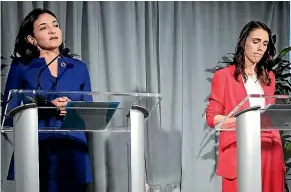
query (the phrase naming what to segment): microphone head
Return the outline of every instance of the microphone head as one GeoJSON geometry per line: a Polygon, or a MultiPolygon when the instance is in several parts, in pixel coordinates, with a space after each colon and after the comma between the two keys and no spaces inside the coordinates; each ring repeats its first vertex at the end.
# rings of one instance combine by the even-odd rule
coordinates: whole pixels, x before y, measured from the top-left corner
{"type": "Polygon", "coordinates": [[[67,55],[70,51],[70,49],[68,48],[64,48],[61,52],[61,54],[67,55]]]}

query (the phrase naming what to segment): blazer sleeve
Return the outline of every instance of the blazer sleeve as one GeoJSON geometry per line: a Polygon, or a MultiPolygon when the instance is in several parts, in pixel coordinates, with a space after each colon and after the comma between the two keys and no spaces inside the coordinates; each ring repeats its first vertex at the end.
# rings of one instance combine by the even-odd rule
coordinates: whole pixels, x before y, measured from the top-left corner
{"type": "MultiPolygon", "coordinates": [[[[21,98],[19,94],[11,95],[8,99],[9,93],[12,89],[21,89],[22,87],[22,83],[23,75],[20,68],[19,64],[15,63],[12,63],[9,70],[7,79],[3,95],[2,110],[1,121],[3,121],[3,118],[7,107],[7,112],[21,104],[21,98]]],[[[13,126],[13,119],[11,118],[6,118],[8,119],[4,122],[4,126],[13,126]]]]}
{"type": "Polygon", "coordinates": [[[224,115],[225,103],[224,105],[225,82],[225,75],[224,75],[222,70],[219,70],[214,73],[214,74],[211,87],[211,93],[209,97],[209,102],[206,109],[206,121],[209,127],[213,128],[215,126],[214,123],[214,117],[217,115],[224,115]]]}
{"type": "MultiPolygon", "coordinates": [[[[89,92],[93,91],[91,89],[91,84],[90,75],[88,70],[86,64],[84,64],[84,70],[83,74],[84,72],[83,76],[84,78],[83,83],[81,89],[81,91],[89,92]]],[[[85,101],[93,101],[93,99],[91,95],[84,95],[86,94],[82,95],[82,100],[85,101]]]]}

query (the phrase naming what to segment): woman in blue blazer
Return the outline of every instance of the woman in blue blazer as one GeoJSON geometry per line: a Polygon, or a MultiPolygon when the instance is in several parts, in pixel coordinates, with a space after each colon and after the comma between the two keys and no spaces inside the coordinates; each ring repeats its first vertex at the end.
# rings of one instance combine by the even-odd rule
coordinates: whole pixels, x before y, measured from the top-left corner
{"type": "MultiPolygon", "coordinates": [[[[2,110],[6,107],[10,89],[20,89],[35,90],[39,88],[43,90],[70,91],[91,91],[91,86],[89,74],[85,63],[79,60],[73,58],[67,53],[62,54],[64,47],[62,39],[62,33],[56,17],[53,13],[47,10],[39,9],[35,9],[27,15],[21,24],[15,43],[14,53],[12,55],[12,62],[5,87],[2,110]],[[38,86],[38,75],[41,69],[57,57],[41,74],[38,86]]],[[[84,133],[80,132],[76,133],[39,133],[39,155],[40,177],[40,192],[85,192],[87,184],[92,181],[91,163],[89,158],[86,138],[84,133]]],[[[65,113],[65,107],[68,102],[72,100],[77,101],[91,101],[93,97],[78,95],[64,95],[48,94],[44,97],[59,108],[61,112],[57,115],[42,117],[39,120],[39,129],[43,129],[49,127],[60,127],[65,113]]],[[[14,164],[12,157],[8,175],[9,180],[14,180],[14,164]]],[[[21,100],[17,99],[12,99],[8,105],[10,109],[20,104],[21,100]]],[[[13,126],[12,121],[8,119],[4,125],[13,126]]]]}

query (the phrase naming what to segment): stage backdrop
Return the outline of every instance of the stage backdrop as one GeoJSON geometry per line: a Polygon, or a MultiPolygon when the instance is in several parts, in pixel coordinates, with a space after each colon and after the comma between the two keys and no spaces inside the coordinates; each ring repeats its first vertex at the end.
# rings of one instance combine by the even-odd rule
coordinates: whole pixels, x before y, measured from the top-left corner
{"type": "MultiPolygon", "coordinates": [[[[70,48],[71,52],[79,54],[82,60],[86,62],[90,71],[92,82],[92,90],[97,91],[134,92],[160,92],[163,96],[163,100],[157,111],[153,115],[146,128],[147,183],[152,184],[160,184],[163,188],[168,184],[181,183],[183,192],[196,191],[218,192],[220,188],[220,179],[215,176],[217,141],[214,131],[207,127],[201,115],[205,109],[207,97],[210,91],[210,83],[206,80],[212,75],[204,71],[214,66],[226,54],[234,51],[240,30],[249,20],[259,20],[269,25],[277,36],[277,48],[282,49],[288,45],[290,24],[289,15],[289,2],[43,2],[1,2],[1,55],[9,57],[12,52],[14,42],[21,20],[34,8],[48,8],[56,14],[62,27],[66,46],[70,48]]],[[[89,141],[94,144],[94,153],[97,160],[94,164],[95,181],[89,191],[104,192],[128,192],[126,145],[129,141],[127,134],[109,134],[92,134],[89,141]]],[[[13,183],[5,181],[6,174],[12,151],[12,135],[7,135],[2,143],[2,175],[5,192],[13,192],[13,183]]],[[[5,75],[2,79],[2,92],[6,79],[5,75]]],[[[9,69],[5,68],[4,73],[9,69]]]]}

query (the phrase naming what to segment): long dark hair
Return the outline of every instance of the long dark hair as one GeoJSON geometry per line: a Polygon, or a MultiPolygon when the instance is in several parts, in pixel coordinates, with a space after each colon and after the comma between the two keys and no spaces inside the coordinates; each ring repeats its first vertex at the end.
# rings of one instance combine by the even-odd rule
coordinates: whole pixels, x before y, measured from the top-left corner
{"type": "MultiPolygon", "coordinates": [[[[14,50],[12,55],[11,56],[12,60],[16,60],[20,59],[26,63],[30,63],[32,59],[37,58],[40,56],[40,52],[37,47],[37,46],[33,45],[27,41],[27,36],[29,35],[34,36],[33,29],[34,22],[38,19],[39,16],[45,13],[49,14],[56,18],[57,20],[57,17],[51,11],[44,9],[37,8],[33,10],[25,17],[20,26],[19,31],[16,37],[15,42],[14,50]]],[[[59,48],[60,53],[64,48],[65,48],[64,43],[62,43],[59,48]]],[[[68,56],[70,55],[65,55],[68,56]]]]}
{"type": "Polygon", "coordinates": [[[247,80],[247,76],[245,72],[245,54],[244,56],[246,40],[250,33],[251,32],[257,29],[261,29],[265,30],[268,34],[269,38],[269,42],[266,51],[261,59],[256,65],[255,71],[260,82],[266,85],[270,85],[271,80],[266,66],[267,62],[267,60],[271,57],[275,56],[276,52],[275,46],[274,45],[272,41],[272,33],[269,27],[267,26],[263,23],[259,21],[251,21],[245,25],[242,30],[240,34],[235,53],[233,63],[234,64],[236,68],[234,74],[234,78],[238,81],[239,74],[243,76],[243,80],[245,81],[247,80]]]}

